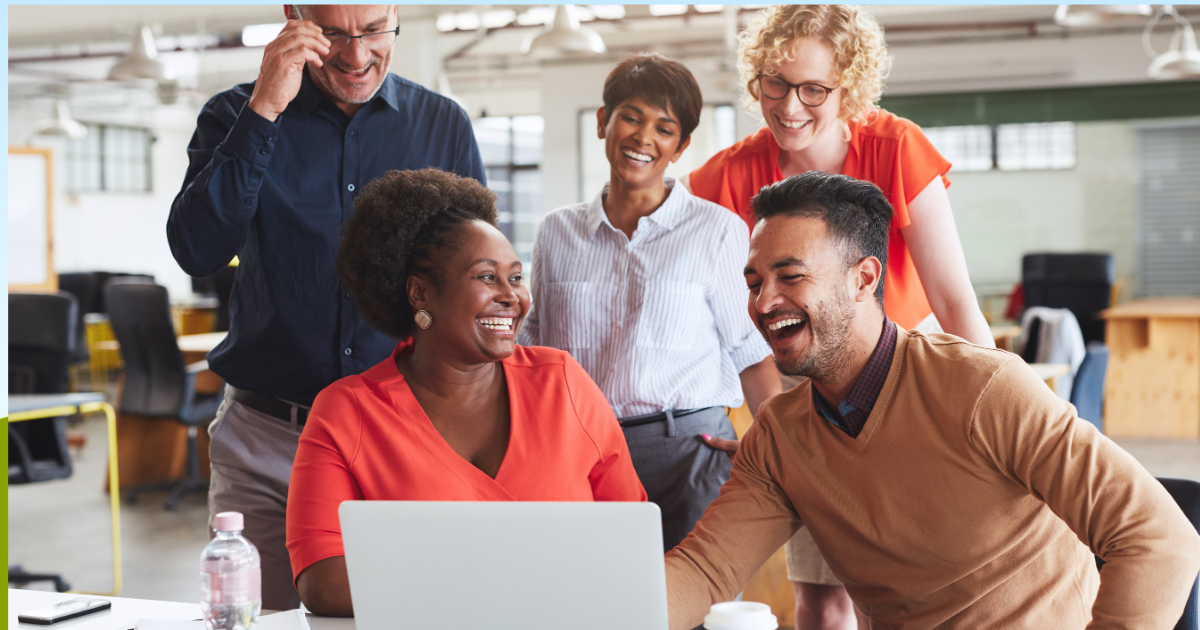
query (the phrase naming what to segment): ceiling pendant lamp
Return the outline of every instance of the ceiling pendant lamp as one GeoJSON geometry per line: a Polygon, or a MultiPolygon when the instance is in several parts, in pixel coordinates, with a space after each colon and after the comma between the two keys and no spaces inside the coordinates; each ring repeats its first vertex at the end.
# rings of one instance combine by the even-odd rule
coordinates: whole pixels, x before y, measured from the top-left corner
{"type": "Polygon", "coordinates": [[[1054,17],[1056,24],[1068,27],[1095,26],[1123,18],[1132,16],[1151,17],[1154,13],[1150,5],[1146,4],[1083,5],[1059,4],[1054,17]]]}
{"type": "Polygon", "coordinates": [[[575,5],[556,5],[553,26],[536,33],[530,34],[524,41],[521,48],[522,53],[537,58],[546,58],[580,56],[589,56],[605,53],[607,49],[600,35],[590,28],[580,26],[575,10],[575,5]]]}
{"type": "Polygon", "coordinates": [[[1164,5],[1162,9],[1147,26],[1143,34],[1143,44],[1154,59],[1148,69],[1148,75],[1152,78],[1162,80],[1183,79],[1200,77],[1200,52],[1193,27],[1187,19],[1177,13],[1172,5],[1164,5]],[[1156,56],[1149,42],[1149,34],[1159,19],[1165,15],[1171,16],[1177,25],[1167,52],[1156,56]]]}
{"type": "Polygon", "coordinates": [[[55,107],[50,117],[40,122],[36,128],[36,134],[41,136],[62,137],[73,139],[80,139],[87,136],[87,129],[70,116],[66,98],[58,98],[55,103],[55,107]]]}
{"type": "Polygon", "coordinates": [[[132,42],[132,48],[130,54],[111,68],[108,76],[108,80],[119,81],[146,79],[152,79],[156,81],[165,81],[170,79],[166,67],[162,62],[157,60],[157,49],[155,45],[152,32],[149,26],[141,26],[135,32],[132,42]]]}

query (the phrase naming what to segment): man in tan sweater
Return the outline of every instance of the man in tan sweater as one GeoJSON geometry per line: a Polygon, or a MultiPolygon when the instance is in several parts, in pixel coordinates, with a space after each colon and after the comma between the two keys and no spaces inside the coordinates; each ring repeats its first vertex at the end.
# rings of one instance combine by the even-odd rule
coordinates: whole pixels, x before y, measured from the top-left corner
{"type": "Polygon", "coordinates": [[[782,372],[810,377],[795,388],[764,403],[735,460],[732,476],[691,535],[666,556],[670,625],[675,630],[698,626],[712,603],[733,599],[758,567],[801,526],[807,526],[825,558],[873,628],[1172,628],[1179,618],[1200,565],[1200,538],[1163,487],[1124,451],[1076,416],[1074,407],[1057,398],[1019,357],[943,334],[925,335],[898,329],[883,313],[883,282],[891,208],[874,184],[812,171],[764,188],[753,201],[758,220],[745,273],[750,290],[749,312],[770,344],[782,372]],[[1093,553],[1108,561],[1101,574],[1096,571],[1093,553]]]}

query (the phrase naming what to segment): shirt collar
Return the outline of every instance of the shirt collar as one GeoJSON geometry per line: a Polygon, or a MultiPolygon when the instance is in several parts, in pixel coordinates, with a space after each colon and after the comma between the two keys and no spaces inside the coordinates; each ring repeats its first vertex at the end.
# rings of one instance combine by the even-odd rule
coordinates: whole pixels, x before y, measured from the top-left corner
{"type": "MultiPolygon", "coordinates": [[[[872,411],[888,375],[897,343],[896,327],[885,315],[883,328],[876,346],[863,371],[843,402],[839,406],[839,410],[844,416],[847,411],[860,410],[867,414],[872,411]]],[[[831,406],[813,386],[814,405],[821,411],[832,410],[831,406]]],[[[831,414],[823,413],[828,419],[831,414]]]]}
{"type": "MultiPolygon", "coordinates": [[[[670,191],[666,200],[648,218],[668,230],[672,229],[684,219],[693,196],[685,187],[672,178],[666,177],[664,183],[670,191]]],[[[587,236],[591,238],[602,223],[611,225],[603,206],[603,200],[609,189],[609,183],[606,183],[601,191],[588,205],[585,227],[587,236]]]]}
{"type": "MultiPolygon", "coordinates": [[[[301,87],[293,103],[300,108],[301,112],[306,115],[312,113],[323,99],[328,100],[315,84],[309,73],[309,69],[306,66],[303,72],[301,87]]],[[[378,92],[371,100],[382,99],[395,110],[399,111],[398,81],[389,72],[385,77],[384,81],[378,92]]]]}

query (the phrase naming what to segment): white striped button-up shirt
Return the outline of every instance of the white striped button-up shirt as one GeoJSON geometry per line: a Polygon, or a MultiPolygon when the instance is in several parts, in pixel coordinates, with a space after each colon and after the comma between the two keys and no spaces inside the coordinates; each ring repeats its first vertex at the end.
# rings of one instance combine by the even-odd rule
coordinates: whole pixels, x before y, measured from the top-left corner
{"type": "Polygon", "coordinates": [[[653,214],[640,219],[631,239],[611,224],[601,204],[608,186],[593,201],[560,208],[545,217],[539,226],[533,253],[532,309],[518,334],[519,344],[550,346],[570,352],[599,386],[619,418],[676,409],[742,405],[743,396],[738,374],[772,353],[747,314],[748,291],[742,273],[748,257],[749,234],[745,223],[733,212],[695,196],[668,177],[669,197],[653,214]]]}

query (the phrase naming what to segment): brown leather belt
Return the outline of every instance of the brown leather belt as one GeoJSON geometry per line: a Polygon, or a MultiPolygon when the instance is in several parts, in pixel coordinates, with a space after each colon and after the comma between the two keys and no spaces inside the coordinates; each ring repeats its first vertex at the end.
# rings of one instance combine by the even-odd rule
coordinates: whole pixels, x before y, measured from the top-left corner
{"type": "Polygon", "coordinates": [[[307,408],[291,404],[277,398],[234,387],[233,396],[234,400],[250,408],[288,423],[292,422],[293,407],[295,408],[297,426],[304,426],[309,412],[307,408]]]}

